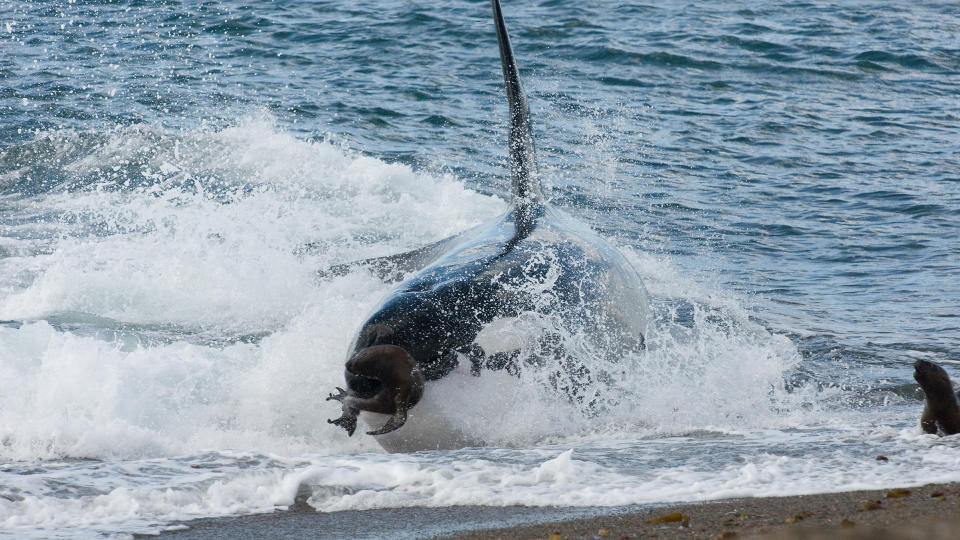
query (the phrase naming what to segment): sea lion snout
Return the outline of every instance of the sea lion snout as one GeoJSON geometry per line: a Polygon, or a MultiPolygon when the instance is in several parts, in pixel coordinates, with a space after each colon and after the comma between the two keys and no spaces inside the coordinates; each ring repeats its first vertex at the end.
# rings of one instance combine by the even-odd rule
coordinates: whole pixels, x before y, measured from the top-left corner
{"type": "MultiPolygon", "coordinates": [[[[924,360],[920,359],[915,362],[914,365],[915,370],[918,374],[920,372],[939,368],[931,362],[924,360]]],[[[915,373],[915,377],[917,376],[915,373]]]]}
{"type": "Polygon", "coordinates": [[[917,360],[914,364],[914,378],[928,395],[931,391],[947,392],[952,393],[952,385],[948,375],[943,368],[931,362],[924,360],[917,360]]]}

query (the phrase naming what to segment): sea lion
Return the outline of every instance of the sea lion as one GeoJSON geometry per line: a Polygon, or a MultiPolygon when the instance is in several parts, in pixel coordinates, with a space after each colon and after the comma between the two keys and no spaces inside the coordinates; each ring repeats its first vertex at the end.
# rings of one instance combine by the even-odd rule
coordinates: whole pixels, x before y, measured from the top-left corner
{"type": "Polygon", "coordinates": [[[921,426],[924,432],[932,434],[940,432],[945,435],[951,435],[960,432],[960,402],[958,402],[958,395],[954,393],[953,386],[949,377],[945,370],[939,366],[931,362],[919,359],[914,365],[915,369],[914,376],[925,394],[925,405],[921,418],[921,426]]]}
{"type": "Polygon", "coordinates": [[[406,411],[420,400],[425,382],[424,377],[417,363],[403,348],[390,345],[376,345],[360,350],[348,360],[345,366],[345,375],[350,393],[338,387],[338,394],[330,397],[341,402],[345,412],[341,418],[330,422],[344,427],[351,436],[355,430],[357,414],[361,411],[390,415],[390,419],[381,429],[367,433],[373,435],[390,432],[402,426],[406,419],[406,411]]]}
{"type": "MultiPolygon", "coordinates": [[[[531,118],[498,0],[491,1],[510,114],[508,141],[512,199],[510,208],[497,219],[416,251],[361,262],[384,279],[416,271],[385,298],[358,331],[345,367],[347,390],[339,389],[328,398],[342,403],[342,416],[329,421],[353,434],[358,414],[363,413],[365,421],[374,425],[387,415],[384,425],[370,432],[389,452],[477,444],[452,433],[457,427],[433,420],[427,427],[406,427],[408,410],[442,410],[443,404],[426,405],[434,381],[452,377],[475,378],[486,372],[517,373],[525,369],[549,370],[551,385],[574,401],[593,403],[583,390],[605,376],[578,361],[570,348],[589,348],[593,354],[617,360],[624,355],[642,350],[649,316],[647,293],[636,271],[615,247],[581,223],[549,204],[543,196],[535,160],[531,118]],[[522,326],[535,336],[527,340],[495,340],[503,329],[522,326]],[[565,343],[565,337],[574,336],[575,343],[565,343]]],[[[353,265],[342,265],[331,272],[340,273],[353,265]]]]}

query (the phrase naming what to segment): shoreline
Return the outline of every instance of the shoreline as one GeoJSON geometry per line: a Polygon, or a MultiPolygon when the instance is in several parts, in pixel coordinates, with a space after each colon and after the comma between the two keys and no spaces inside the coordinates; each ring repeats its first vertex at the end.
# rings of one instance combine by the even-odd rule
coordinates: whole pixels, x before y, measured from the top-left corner
{"type": "MultiPolygon", "coordinates": [[[[182,528],[163,532],[159,536],[175,540],[200,539],[287,538],[424,538],[470,540],[512,539],[685,538],[707,539],[742,538],[953,539],[960,530],[960,481],[914,487],[777,497],[740,498],[696,503],[657,504],[631,508],[473,507],[409,508],[321,513],[301,503],[286,511],[242,516],[201,519],[178,523],[182,528]]],[[[141,538],[154,535],[134,535],[141,538]]]]}
{"type": "Polygon", "coordinates": [[[611,515],[498,529],[478,530],[440,537],[463,540],[482,540],[516,538],[548,538],[552,540],[580,538],[686,538],[709,539],[735,538],[834,539],[952,539],[960,536],[960,482],[913,487],[776,497],[743,498],[695,503],[671,504],[611,515]]]}

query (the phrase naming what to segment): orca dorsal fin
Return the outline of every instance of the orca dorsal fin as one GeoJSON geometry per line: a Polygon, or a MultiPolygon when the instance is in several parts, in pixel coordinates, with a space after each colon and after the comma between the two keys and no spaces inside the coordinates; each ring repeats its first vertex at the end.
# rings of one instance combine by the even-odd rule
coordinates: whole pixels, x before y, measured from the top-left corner
{"type": "Polygon", "coordinates": [[[537,172],[532,124],[526,98],[519,77],[518,71],[502,14],[499,0],[492,0],[493,11],[510,113],[509,144],[509,156],[512,192],[515,206],[519,204],[525,206],[531,202],[542,202],[543,196],[537,172]]]}

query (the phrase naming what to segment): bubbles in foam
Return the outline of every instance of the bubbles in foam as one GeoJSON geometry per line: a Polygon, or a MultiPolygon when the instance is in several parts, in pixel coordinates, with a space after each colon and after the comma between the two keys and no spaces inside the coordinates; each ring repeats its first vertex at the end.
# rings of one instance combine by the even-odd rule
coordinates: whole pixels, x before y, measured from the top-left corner
{"type": "Polygon", "coordinates": [[[19,387],[3,396],[4,455],[21,457],[131,457],[167,455],[204,449],[236,447],[292,452],[306,450],[340,451],[377,448],[369,439],[350,439],[325,424],[336,408],[322,399],[342,378],[343,357],[356,326],[387,286],[363,271],[321,282],[315,272],[332,264],[408,249],[468,227],[499,212],[503,202],[469,191],[451,177],[423,174],[345,150],[330,141],[306,142],[279,131],[266,119],[254,118],[222,131],[177,132],[141,126],[117,129],[91,142],[91,134],[49,133],[69,177],[68,188],[42,193],[31,203],[58,217],[51,252],[7,262],[33,275],[20,286],[8,282],[0,303],[0,320],[38,321],[0,329],[4,351],[1,367],[19,387]]]}
{"type": "MultiPolygon", "coordinates": [[[[517,325],[556,333],[599,377],[592,380],[587,400],[603,400],[602,415],[564,394],[546,372],[526,370],[518,377],[497,373],[438,382],[429,389],[447,408],[441,412],[471,439],[507,448],[386,457],[371,437],[350,437],[325,423],[339,412],[325,397],[342,379],[343,360],[354,331],[389,287],[361,269],[340,277],[319,279],[315,271],[337,263],[409,250],[497,216],[504,202],[469,191],[453,178],[422,173],[352,152],[329,141],[301,141],[275,128],[268,118],[252,118],[228,129],[176,132],[144,126],[121,128],[104,135],[62,132],[48,135],[66,175],[59,187],[38,193],[30,202],[54,221],[22,225],[18,256],[2,259],[9,272],[0,277],[0,319],[18,322],[0,325],[0,378],[17,383],[0,396],[0,457],[24,461],[94,458],[96,466],[81,463],[66,473],[49,461],[40,475],[10,474],[18,485],[0,501],[0,517],[7,528],[88,526],[93,530],[155,530],[158,523],[191,517],[265,511],[291,503],[301,484],[312,487],[311,504],[322,510],[470,504],[636,504],[665,497],[704,498],[771,485],[807,462],[770,460],[696,467],[678,461],[652,466],[664,457],[636,440],[667,440],[702,429],[730,434],[793,425],[813,400],[804,390],[787,392],[782,378],[800,362],[792,343],[754,323],[741,301],[684,279],[668,261],[628,252],[655,299],[647,352],[609,364],[595,359],[579,335],[548,317],[527,318],[517,325]],[[612,463],[604,452],[619,444],[629,448],[612,463]],[[68,498],[51,485],[74,491],[68,498]]],[[[520,335],[491,335],[491,339],[533,345],[520,335]]]]}
{"type": "Polygon", "coordinates": [[[0,300],[0,318],[15,319],[38,318],[50,313],[77,311],[128,322],[200,325],[234,329],[275,329],[308,306],[322,301],[323,290],[316,287],[314,271],[334,263],[415,246],[471,226],[500,209],[503,203],[469,191],[449,177],[433,177],[346,151],[329,142],[303,142],[276,130],[264,119],[255,119],[219,132],[179,133],[128,127],[111,133],[85,153],[62,157],[73,176],[72,189],[45,194],[39,203],[61,219],[58,243],[29,286],[0,300]]]}
{"type": "Polygon", "coordinates": [[[624,250],[631,262],[640,272],[653,298],[653,324],[647,340],[647,351],[625,361],[621,371],[615,374],[616,386],[627,394],[610,416],[614,425],[640,426],[667,433],[695,429],[795,425],[799,419],[813,413],[822,396],[808,388],[787,389],[785,377],[801,363],[800,355],[794,344],[785,336],[773,334],[754,320],[739,299],[683,277],[668,261],[624,250]]]}

